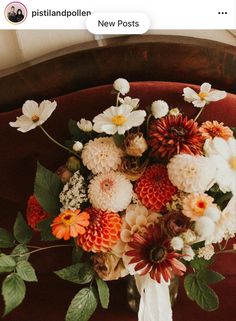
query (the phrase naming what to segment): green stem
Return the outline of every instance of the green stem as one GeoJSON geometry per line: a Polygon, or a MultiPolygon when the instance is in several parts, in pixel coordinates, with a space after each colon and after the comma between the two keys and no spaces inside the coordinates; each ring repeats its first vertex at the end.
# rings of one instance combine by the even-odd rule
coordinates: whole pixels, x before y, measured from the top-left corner
{"type": "Polygon", "coordinates": [[[42,125],[39,126],[45,135],[54,143],[63,149],[69,152],[70,153],[71,153],[77,157],[78,157],[78,154],[68,148],[57,141],[44,129],[42,125]]]}
{"type": "Polygon", "coordinates": [[[13,254],[9,256],[16,257],[22,257],[28,255],[30,255],[37,252],[46,250],[54,248],[69,247],[73,246],[68,244],[67,244],[64,244],[60,245],[56,245],[45,247],[38,247],[30,246],[28,247],[35,248],[37,249],[21,254],[13,254]]]}
{"type": "Polygon", "coordinates": [[[202,107],[194,119],[194,121],[195,123],[203,111],[205,106],[203,107],[202,107]]]}
{"type": "Polygon", "coordinates": [[[152,116],[152,114],[149,114],[147,118],[146,125],[146,130],[148,133],[149,123],[152,116]]]}
{"type": "Polygon", "coordinates": [[[116,107],[118,107],[119,103],[120,92],[118,92],[116,100],[116,107]]]}
{"type": "Polygon", "coordinates": [[[236,249],[231,249],[227,250],[222,250],[215,252],[215,254],[219,254],[230,253],[236,253],[236,249]]]}

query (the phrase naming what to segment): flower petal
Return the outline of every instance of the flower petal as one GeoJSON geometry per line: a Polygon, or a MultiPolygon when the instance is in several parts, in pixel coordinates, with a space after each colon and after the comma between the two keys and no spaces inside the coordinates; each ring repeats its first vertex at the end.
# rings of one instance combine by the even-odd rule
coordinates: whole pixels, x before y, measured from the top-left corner
{"type": "Polygon", "coordinates": [[[31,100],[27,100],[23,105],[22,110],[23,114],[29,118],[31,119],[33,115],[39,115],[39,110],[38,105],[35,101],[31,100]]]}
{"type": "Polygon", "coordinates": [[[206,82],[202,84],[200,88],[200,91],[205,93],[209,93],[211,89],[211,84],[208,83],[206,82]]]}
{"type": "Polygon", "coordinates": [[[210,102],[212,101],[215,102],[213,101],[218,101],[225,98],[227,94],[225,91],[221,91],[215,90],[211,92],[210,92],[208,96],[207,98],[206,96],[206,100],[210,102]]]}
{"type": "Polygon", "coordinates": [[[52,102],[48,100],[45,100],[40,103],[39,110],[40,124],[44,123],[51,115],[56,108],[57,104],[57,102],[55,101],[52,102]]]}

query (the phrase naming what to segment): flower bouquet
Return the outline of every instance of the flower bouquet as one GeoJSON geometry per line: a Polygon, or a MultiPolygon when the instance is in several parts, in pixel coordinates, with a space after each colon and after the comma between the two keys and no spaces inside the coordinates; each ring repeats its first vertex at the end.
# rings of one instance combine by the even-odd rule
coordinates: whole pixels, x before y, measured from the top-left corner
{"type": "Polygon", "coordinates": [[[12,234],[4,229],[0,229],[0,248],[14,248],[0,255],[0,273],[8,273],[2,285],[2,292],[5,303],[5,316],[23,301],[25,294],[25,282],[37,282],[36,272],[28,259],[33,253],[57,247],[73,247],[73,261],[71,265],[55,272],[57,276],[67,281],[85,285],[73,298],[66,315],[65,321],[88,321],[99,303],[104,309],[108,308],[109,298],[109,289],[106,281],[116,280],[129,274],[134,275],[140,295],[139,321],[172,321],[172,314],[169,292],[169,281],[175,276],[184,276],[184,286],[187,296],[205,310],[212,311],[218,308],[218,296],[208,285],[223,280],[223,276],[209,268],[219,253],[234,252],[234,248],[226,248],[227,241],[236,234],[236,141],[233,130],[216,120],[198,124],[197,119],[208,104],[226,97],[225,91],[212,90],[209,83],[202,84],[199,94],[189,87],[183,89],[183,99],[196,107],[196,119],[190,119],[177,108],[170,108],[166,101],[157,100],[144,110],[139,110],[139,99],[126,96],[131,86],[126,79],[117,79],[113,85],[117,103],[95,117],[92,122],[84,119],[68,122],[71,138],[64,145],[52,138],[43,125],[56,108],[57,102],[44,101],[39,105],[33,101],[26,101],[22,109],[24,114],[9,124],[24,133],[39,127],[52,141],[69,153],[68,161],[53,173],[38,163],[33,195],[29,198],[26,215],[18,213],[12,234]],[[45,247],[32,245],[31,240],[33,233],[40,233],[43,241],[61,241],[45,247]]]}

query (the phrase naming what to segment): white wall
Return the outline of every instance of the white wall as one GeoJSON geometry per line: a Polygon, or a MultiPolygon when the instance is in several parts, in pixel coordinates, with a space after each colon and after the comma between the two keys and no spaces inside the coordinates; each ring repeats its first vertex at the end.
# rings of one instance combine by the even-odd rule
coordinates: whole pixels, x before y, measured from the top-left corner
{"type": "MultiPolygon", "coordinates": [[[[101,38],[100,36],[97,38],[85,30],[10,30],[0,30],[0,70],[15,66],[19,64],[41,56],[50,52],[76,44],[85,42],[101,38]]],[[[224,30],[153,30],[148,32],[148,34],[167,34],[189,36],[200,38],[215,40],[236,46],[236,30],[232,31],[224,30]]]]}

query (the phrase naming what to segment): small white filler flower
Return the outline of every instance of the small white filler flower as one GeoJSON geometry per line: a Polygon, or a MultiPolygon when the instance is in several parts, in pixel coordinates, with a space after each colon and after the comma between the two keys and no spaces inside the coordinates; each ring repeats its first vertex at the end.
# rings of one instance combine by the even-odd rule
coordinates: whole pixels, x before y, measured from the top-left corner
{"type": "Polygon", "coordinates": [[[156,100],[158,101],[154,101],[151,106],[151,110],[154,117],[157,119],[157,118],[161,118],[167,115],[169,111],[169,107],[167,103],[165,101],[161,100],[156,100]]]}
{"type": "Polygon", "coordinates": [[[89,132],[93,130],[93,126],[92,122],[83,118],[81,120],[77,122],[77,125],[80,129],[81,130],[85,132],[89,132]]]}
{"type": "Polygon", "coordinates": [[[119,92],[123,95],[127,94],[129,92],[130,88],[129,82],[125,79],[121,78],[118,78],[113,84],[114,89],[119,92]]]}

